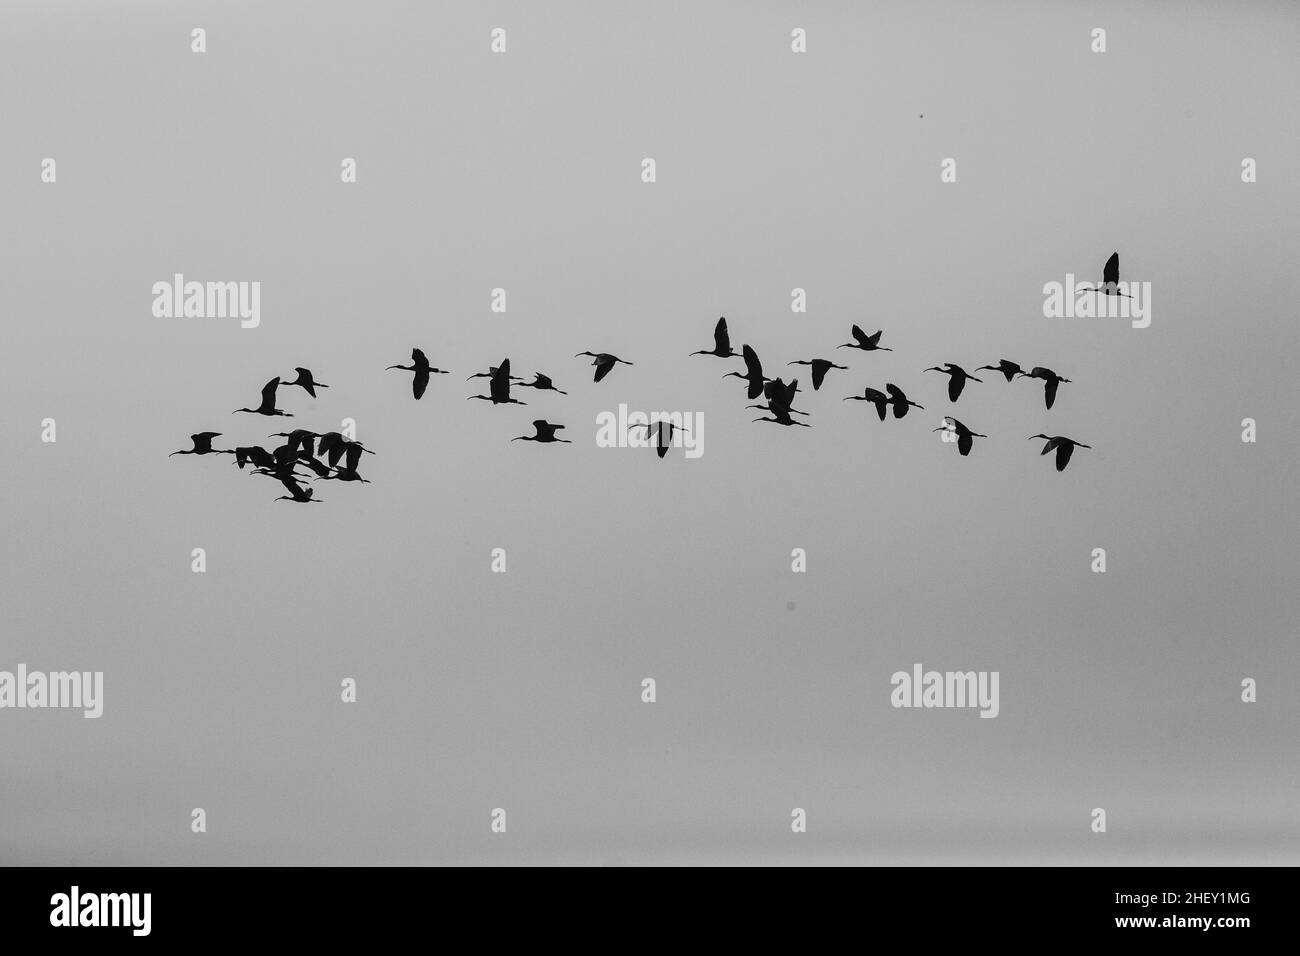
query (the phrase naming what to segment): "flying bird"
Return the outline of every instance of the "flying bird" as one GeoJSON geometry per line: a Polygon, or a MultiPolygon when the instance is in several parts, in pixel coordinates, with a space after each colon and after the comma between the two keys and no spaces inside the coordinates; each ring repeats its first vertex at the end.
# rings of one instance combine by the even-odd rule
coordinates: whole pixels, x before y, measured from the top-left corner
{"type": "Polygon", "coordinates": [[[207,432],[190,435],[193,445],[192,449],[179,450],[169,454],[168,458],[177,454],[186,455],[198,455],[232,453],[232,450],[212,449],[212,441],[215,437],[219,437],[223,433],[207,432]]]}
{"type": "Polygon", "coordinates": [[[1057,472],[1063,471],[1069,463],[1075,447],[1090,448],[1092,447],[1062,436],[1048,436],[1044,434],[1031,435],[1028,440],[1039,439],[1045,439],[1046,443],[1040,454],[1044,455],[1055,449],[1056,453],[1055,463],[1057,472]]]}
{"type": "Polygon", "coordinates": [[[567,396],[566,392],[555,387],[551,379],[547,376],[539,372],[535,372],[535,378],[533,382],[528,382],[518,379],[521,383],[519,387],[529,387],[541,390],[552,390],[567,396]]]}
{"type": "Polygon", "coordinates": [[[617,362],[630,365],[634,364],[608,353],[593,353],[589,351],[575,353],[575,357],[586,356],[593,357],[593,364],[596,368],[593,381],[599,383],[610,371],[617,362]]]}
{"type": "Polygon", "coordinates": [[[1013,378],[1020,374],[1025,374],[1018,364],[1004,358],[999,361],[997,366],[988,365],[977,368],[976,371],[981,370],[991,370],[1000,372],[1004,375],[1007,382],[1011,382],[1013,378]]]}
{"type": "Polygon", "coordinates": [[[296,453],[300,448],[305,450],[308,456],[314,455],[314,440],[320,436],[316,433],[305,429],[296,429],[290,432],[273,433],[267,437],[283,437],[287,439],[287,443],[296,453]]]}
{"type": "Polygon", "coordinates": [[[250,463],[256,468],[275,468],[276,460],[273,455],[261,446],[241,446],[234,449],[235,463],[240,470],[250,463]]]}
{"type": "Polygon", "coordinates": [[[812,372],[812,382],[815,391],[819,390],[827,372],[832,369],[848,370],[848,366],[841,366],[824,359],[814,359],[810,360],[799,360],[786,363],[790,365],[802,365],[811,366],[812,372]]]}
{"type": "Polygon", "coordinates": [[[698,355],[708,355],[725,358],[738,355],[731,347],[727,325],[725,317],[720,317],[714,328],[714,340],[715,344],[713,350],[702,350],[691,353],[691,356],[698,355]]]}
{"type": "Polygon", "coordinates": [[[536,433],[531,436],[518,436],[510,441],[521,440],[543,443],[552,443],[556,442],[573,443],[569,440],[556,437],[555,432],[566,427],[563,425],[553,424],[544,419],[539,419],[532,422],[536,433]]]}
{"type": "Polygon", "coordinates": [[[899,420],[905,417],[910,407],[924,410],[924,406],[910,401],[902,390],[892,383],[886,383],[886,391],[889,395],[893,410],[894,417],[899,420]]]}
{"type": "Polygon", "coordinates": [[[657,456],[662,459],[667,453],[671,444],[674,431],[679,430],[687,434],[687,430],[683,426],[679,426],[672,422],[661,419],[656,422],[640,422],[629,425],[629,430],[643,427],[647,429],[647,440],[651,430],[655,430],[657,436],[656,447],[657,456]]]}
{"type": "Polygon", "coordinates": [[[971,375],[959,366],[947,362],[943,367],[930,367],[922,371],[939,371],[950,376],[948,391],[950,401],[956,402],[961,394],[967,380],[981,382],[983,381],[971,375]]]}
{"type": "Polygon", "coordinates": [[[951,431],[956,433],[958,437],[957,443],[959,454],[967,457],[973,446],[973,437],[989,437],[982,434],[973,432],[960,421],[950,416],[946,416],[944,421],[952,424],[951,426],[945,425],[932,431],[951,431]]]}
{"type": "Polygon", "coordinates": [[[526,405],[526,403],[510,397],[509,391],[511,386],[512,377],[510,373],[510,359],[503,359],[501,364],[490,377],[489,388],[489,395],[483,395],[469,396],[467,400],[472,399],[488,400],[494,404],[513,404],[526,405]]]}
{"type": "Polygon", "coordinates": [[[1068,383],[1072,380],[1061,377],[1051,370],[1044,367],[1034,367],[1029,373],[1020,373],[1025,377],[1042,379],[1045,383],[1044,392],[1046,408],[1051,410],[1055,400],[1059,384],[1063,382],[1068,383]]]}
{"type": "Polygon", "coordinates": [[[848,347],[869,351],[878,350],[893,351],[878,344],[884,330],[879,330],[869,336],[856,324],[850,329],[855,342],[847,343],[837,346],[837,348],[848,347]]]}
{"type": "Polygon", "coordinates": [[[764,376],[761,363],[755,351],[748,345],[742,345],[742,354],[746,367],[746,373],[734,372],[727,373],[722,377],[738,377],[746,380],[748,384],[747,397],[752,400],[757,398],[764,393],[764,383],[769,380],[764,376]]]}
{"type": "Polygon", "coordinates": [[[1115,251],[1105,264],[1102,283],[1092,288],[1082,287],[1076,287],[1075,295],[1088,292],[1100,293],[1108,295],[1132,298],[1134,296],[1118,291],[1119,277],[1119,254],[1115,251]]]}
{"type": "Polygon", "coordinates": [[[781,411],[773,408],[773,417],[762,417],[754,419],[753,422],[763,421],[776,423],[785,426],[789,426],[796,425],[804,427],[812,427],[806,423],[799,421],[793,419],[789,410],[781,411]]]}
{"type": "Polygon", "coordinates": [[[316,395],[315,388],[325,388],[330,386],[315,381],[311,370],[301,367],[296,367],[297,377],[295,381],[283,383],[287,386],[300,386],[313,398],[317,397],[316,395]]]}
{"type": "Polygon", "coordinates": [[[864,394],[860,396],[856,395],[846,397],[842,400],[868,401],[875,405],[880,421],[886,420],[886,408],[892,402],[886,395],[873,388],[868,387],[864,389],[864,394]]]}
{"type": "Polygon", "coordinates": [[[256,408],[243,408],[235,410],[232,414],[241,412],[258,414],[266,416],[274,416],[293,417],[291,413],[275,408],[276,392],[281,379],[277,376],[268,382],[261,391],[261,404],[256,408]]]}
{"type": "Polygon", "coordinates": [[[305,488],[297,483],[292,477],[286,476],[278,478],[290,494],[273,500],[289,500],[300,503],[318,503],[323,499],[313,499],[314,489],[310,487],[305,488]]]}
{"type": "Polygon", "coordinates": [[[412,364],[408,366],[402,365],[387,366],[386,370],[395,369],[413,371],[412,392],[415,400],[419,400],[425,392],[430,379],[431,374],[450,374],[443,370],[432,367],[424,352],[418,348],[412,348],[412,364]]]}
{"type": "MultiPolygon", "coordinates": [[[[473,374],[467,377],[466,381],[478,378],[491,378],[497,375],[500,371],[499,367],[489,367],[488,372],[481,372],[473,374]]],[[[516,381],[521,382],[526,381],[522,378],[511,375],[508,377],[512,381],[516,381]]]]}

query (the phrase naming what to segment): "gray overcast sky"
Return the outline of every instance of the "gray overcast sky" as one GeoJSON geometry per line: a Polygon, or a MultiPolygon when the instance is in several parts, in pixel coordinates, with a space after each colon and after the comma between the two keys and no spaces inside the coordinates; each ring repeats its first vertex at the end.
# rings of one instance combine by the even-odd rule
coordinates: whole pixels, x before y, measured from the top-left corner
{"type": "Polygon", "coordinates": [[[276,3],[241,3],[7,3],[0,11],[0,228],[5,537],[0,668],[104,670],[105,714],[0,711],[0,863],[1298,862],[1295,402],[1300,14],[1293,4],[276,3]],[[355,417],[371,486],[320,483],[321,506],[272,502],[281,489],[214,458],[164,457],[203,429],[249,444],[288,424],[325,431],[355,417]],[[753,424],[731,361],[697,357],[720,314],[771,368],[820,355],[852,366],[799,398],[813,429],[753,424]],[[1126,278],[1152,282],[1153,324],[1042,317],[1044,282],[1094,278],[1117,249],[1126,278]],[[889,675],[913,664],[1001,672],[1001,715],[891,709],[889,675]],[[595,416],[618,406],[705,414],[704,457],[595,447],[595,416]],[[172,277],[262,282],[262,323],[152,317],[150,286],[172,277]],[[1072,378],[1048,413],[1040,385],[983,374],[954,409],[983,439],[965,460],[930,431],[949,408],[936,362],[976,367],[1006,357],[1072,378]],[[507,356],[519,374],[545,371],[569,396],[520,390],[527,409],[467,401],[467,376],[507,356]],[[332,386],[316,400],[282,388],[292,420],[229,414],[299,364],[332,386]],[[840,398],[889,380],[927,408],[897,423],[840,398]],[[1090,443],[1060,475],[1025,437],[1040,430],[1090,443]],[[400,372],[414,345],[445,370],[418,404],[400,372]],[[565,424],[573,445],[510,443],[537,416],[565,424]],[[888,353],[835,352],[853,322],[883,331],[888,353]],[[593,385],[584,349],[635,361],[593,385]],[[508,29],[508,54],[487,52],[493,26],[508,29]],[[1104,838],[1087,830],[1094,806],[1111,815],[1104,838]],[[808,809],[809,833],[789,834],[793,806],[808,809]],[[338,182],[342,157],[358,159],[359,183],[338,182]],[[957,158],[958,183],[939,184],[940,159],[957,158]],[[496,806],[510,812],[506,837],[487,829],[496,806]],[[188,52],[193,26],[207,28],[208,53],[188,52]],[[1092,27],[1108,29],[1108,53],[1089,52],[1092,27]],[[1245,676],[1259,680],[1258,704],[1238,701],[1245,676]],[[790,573],[791,548],[808,550],[808,574],[790,573]],[[508,573],[489,573],[491,548],[507,549],[508,573]],[[1240,183],[1243,156],[1258,160],[1259,183],[1240,183]],[[487,309],[495,286],[509,290],[505,316],[487,309]],[[1108,573],[1089,573],[1092,548],[1107,548],[1108,573]],[[808,314],[789,311],[794,286],[808,289],[808,314]],[[191,548],[207,549],[208,573],[190,573],[191,548]],[[39,442],[42,418],[58,420],[57,444],[39,442]],[[808,53],[789,52],[794,26],[808,30],[808,53]],[[355,706],[337,699],[346,676],[360,685],[355,706]],[[57,158],[57,185],[38,180],[45,156],[57,158]],[[658,182],[639,182],[643,156],[657,159],[658,182]],[[188,832],[196,806],[208,811],[209,833],[188,832]],[[658,680],[658,703],[639,702],[645,676],[658,680]],[[1259,442],[1240,442],[1246,416],[1258,419],[1259,442]]]}

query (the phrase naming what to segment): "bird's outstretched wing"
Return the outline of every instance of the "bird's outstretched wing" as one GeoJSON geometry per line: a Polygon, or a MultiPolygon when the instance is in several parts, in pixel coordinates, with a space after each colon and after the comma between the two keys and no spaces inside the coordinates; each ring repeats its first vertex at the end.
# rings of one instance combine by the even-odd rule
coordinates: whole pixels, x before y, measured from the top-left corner
{"type": "Polygon", "coordinates": [[[720,353],[727,353],[731,351],[728,329],[725,317],[720,317],[714,328],[715,350],[720,353]]]}
{"type": "Polygon", "coordinates": [[[1107,261],[1104,268],[1103,280],[1103,284],[1118,283],[1119,279],[1119,255],[1116,251],[1107,261]]]}
{"type": "Polygon", "coordinates": [[[270,410],[274,408],[277,389],[280,383],[280,378],[277,376],[268,382],[261,391],[261,402],[260,409],[265,410],[270,410]]]}
{"type": "Polygon", "coordinates": [[[746,377],[757,379],[762,379],[762,365],[756,353],[751,346],[745,344],[742,348],[742,356],[746,366],[746,377]]]}
{"type": "Polygon", "coordinates": [[[866,345],[870,343],[870,339],[862,329],[858,325],[854,324],[851,329],[852,336],[859,344],[866,345]]]}

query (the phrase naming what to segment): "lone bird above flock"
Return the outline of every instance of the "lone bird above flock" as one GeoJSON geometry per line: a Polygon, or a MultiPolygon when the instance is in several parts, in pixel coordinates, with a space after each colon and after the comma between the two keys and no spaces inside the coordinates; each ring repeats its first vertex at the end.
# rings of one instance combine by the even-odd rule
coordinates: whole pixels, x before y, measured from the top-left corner
{"type": "Polygon", "coordinates": [[[867,351],[882,350],[891,351],[893,350],[878,345],[884,330],[879,330],[869,337],[856,323],[850,330],[855,342],[838,345],[837,348],[849,347],[867,351]]]}
{"type": "Polygon", "coordinates": [[[219,437],[223,433],[207,432],[202,432],[190,435],[193,445],[191,449],[175,451],[168,456],[179,455],[200,455],[233,453],[232,450],[212,449],[212,439],[219,437]]]}
{"type": "Polygon", "coordinates": [[[948,431],[955,432],[958,437],[957,442],[959,454],[963,456],[968,456],[973,446],[973,437],[989,437],[979,433],[975,433],[957,419],[947,415],[944,420],[949,424],[932,430],[935,431],[948,431]]]}
{"type": "Polygon", "coordinates": [[[275,408],[276,394],[281,379],[277,376],[268,382],[263,388],[261,394],[261,404],[256,408],[243,408],[234,410],[232,414],[241,412],[258,414],[266,416],[274,416],[293,417],[291,413],[275,408]]]}
{"type": "Polygon", "coordinates": [[[553,424],[543,419],[532,421],[536,433],[532,436],[518,436],[510,441],[521,440],[543,443],[551,443],[558,442],[571,443],[570,440],[557,438],[555,432],[566,427],[563,425],[553,424]]]}
{"type": "Polygon", "coordinates": [[[714,333],[715,344],[713,350],[702,350],[691,353],[691,356],[698,355],[708,355],[725,358],[738,355],[731,347],[727,325],[725,317],[720,317],[715,326],[714,333]]]}
{"type": "Polygon", "coordinates": [[[1031,435],[1028,440],[1045,439],[1046,443],[1040,454],[1044,455],[1055,448],[1056,454],[1056,469],[1059,473],[1067,467],[1075,447],[1090,448],[1092,447],[1062,436],[1048,436],[1044,434],[1031,435]]]}
{"type": "Polygon", "coordinates": [[[1090,292],[1122,297],[1134,298],[1130,295],[1119,291],[1118,287],[1119,281],[1119,254],[1115,251],[1105,264],[1102,283],[1092,288],[1082,287],[1075,288],[1076,294],[1090,292]]]}
{"type": "Polygon", "coordinates": [[[982,380],[971,375],[959,366],[947,362],[943,367],[930,367],[922,371],[938,371],[949,375],[948,393],[950,401],[956,402],[961,394],[967,380],[982,382],[982,380]]]}
{"type": "Polygon", "coordinates": [[[827,372],[831,369],[847,370],[848,366],[841,366],[824,359],[814,359],[810,360],[798,360],[786,363],[790,365],[803,365],[810,366],[812,370],[812,380],[814,391],[819,390],[827,372]]]}
{"type": "Polygon", "coordinates": [[[1011,382],[1016,375],[1025,374],[1018,364],[1004,358],[999,361],[997,366],[988,365],[977,368],[976,371],[981,370],[991,370],[1000,372],[1004,375],[1007,382],[1011,382]]]}
{"type": "Polygon", "coordinates": [[[396,365],[387,367],[386,370],[395,369],[413,371],[412,390],[414,399],[419,400],[426,390],[431,374],[450,374],[445,371],[431,366],[424,352],[418,348],[412,348],[412,366],[396,365]]]}
{"type": "Polygon", "coordinates": [[[735,372],[726,373],[723,377],[737,377],[746,380],[748,385],[747,394],[748,399],[755,399],[764,393],[764,383],[769,380],[763,375],[762,364],[753,348],[748,345],[742,345],[742,354],[746,367],[745,373],[735,372]]]}
{"type": "Polygon", "coordinates": [[[297,378],[291,382],[285,382],[286,387],[296,386],[300,386],[313,398],[317,397],[316,395],[315,388],[326,388],[331,386],[315,381],[311,370],[301,367],[296,367],[297,378]]]}
{"type": "Polygon", "coordinates": [[[539,372],[535,372],[535,377],[533,382],[526,382],[519,378],[520,383],[519,387],[528,387],[540,390],[551,390],[563,395],[567,395],[568,393],[555,387],[551,379],[547,376],[539,372]]]}
{"type": "Polygon", "coordinates": [[[589,351],[575,353],[575,357],[588,356],[593,357],[593,364],[596,368],[594,382],[600,382],[612,369],[616,363],[621,363],[631,365],[635,364],[608,353],[593,353],[589,351]]]}

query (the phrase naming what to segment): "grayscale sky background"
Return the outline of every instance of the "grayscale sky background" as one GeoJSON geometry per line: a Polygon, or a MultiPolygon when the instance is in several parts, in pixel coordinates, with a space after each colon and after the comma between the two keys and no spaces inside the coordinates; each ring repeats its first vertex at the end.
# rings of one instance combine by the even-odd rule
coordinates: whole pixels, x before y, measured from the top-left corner
{"type": "Polygon", "coordinates": [[[8,2],[0,10],[3,511],[1,668],[104,670],[106,712],[0,711],[0,862],[13,864],[396,863],[1299,863],[1295,396],[1300,14],[1293,3],[284,3],[8,2]],[[203,429],[244,445],[288,424],[326,431],[356,418],[371,486],[320,483],[320,507],[272,501],[282,489],[215,458],[165,457],[203,429]],[[813,429],[751,424],[733,361],[696,357],[719,315],[771,366],[821,355],[852,366],[801,397],[813,429]],[[1042,285],[1071,273],[1093,280],[1116,249],[1126,278],[1153,283],[1153,324],[1042,317],[1042,285]],[[891,709],[889,675],[919,660],[928,668],[1001,671],[1001,715],[891,709]],[[930,431],[949,408],[936,362],[979,366],[1005,357],[1071,377],[1050,413],[1037,383],[971,383],[955,412],[987,438],[965,460],[930,431]],[[178,271],[195,280],[261,280],[263,323],[152,318],[150,285],[178,271]],[[618,407],[704,413],[705,456],[595,447],[595,415],[618,407]],[[569,396],[520,391],[527,408],[472,403],[465,376],[507,356],[521,374],[546,371],[569,396]],[[317,399],[282,389],[292,420],[229,414],[297,364],[332,386],[317,399]],[[897,423],[840,398],[893,380],[928,409],[897,423]],[[1060,475],[1025,437],[1043,430],[1092,444],[1060,475]],[[400,372],[414,345],[444,369],[418,404],[400,372]],[[573,445],[511,443],[538,416],[565,424],[573,445]],[[856,321],[895,352],[837,351],[856,321]],[[582,349],[634,360],[593,385],[582,349]],[[359,160],[359,184],[338,182],[342,157],[359,160]],[[487,52],[493,26],[508,29],[509,53],[487,52]],[[1109,53],[1089,52],[1091,27],[1108,29],[1109,53]],[[493,286],[508,288],[508,314],[488,311],[493,286]],[[208,29],[208,53],[189,53],[191,27],[208,29]],[[491,548],[508,549],[508,574],[489,573],[491,548]],[[190,834],[190,808],[207,809],[209,833],[190,834]],[[1238,701],[1244,676],[1259,680],[1258,704],[1238,701]],[[1239,182],[1243,156],[1258,159],[1259,183],[1239,182]],[[792,287],[808,289],[808,314],[789,312],[792,287]],[[808,30],[808,54],[788,51],[793,26],[808,30]],[[1089,573],[1091,548],[1107,548],[1108,573],[1089,573]],[[940,185],[939,162],[957,158],[958,183],[940,185]],[[1105,837],[1088,831],[1094,806],[1110,814],[1105,837]],[[790,573],[791,548],[807,548],[808,574],[790,573]],[[794,806],[809,811],[807,835],[789,833],[794,806]],[[508,835],[488,832],[496,806],[509,811],[508,835]],[[44,156],[58,160],[58,185],[39,182],[44,156]],[[641,157],[657,159],[658,183],[639,182],[641,157]],[[191,548],[207,548],[208,573],[190,573],[191,548]],[[345,676],[358,679],[359,703],[338,701],[345,676]],[[58,444],[39,442],[42,418],[58,420],[58,444]],[[640,703],[644,676],[657,678],[659,703],[640,703]],[[1245,416],[1259,420],[1258,444],[1239,441],[1245,416]]]}

